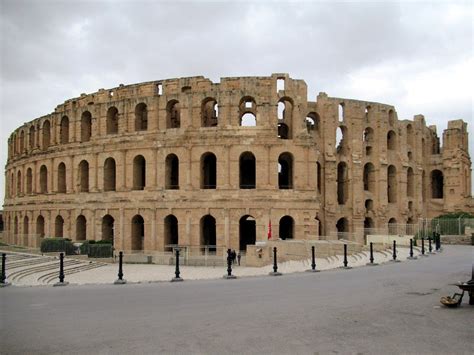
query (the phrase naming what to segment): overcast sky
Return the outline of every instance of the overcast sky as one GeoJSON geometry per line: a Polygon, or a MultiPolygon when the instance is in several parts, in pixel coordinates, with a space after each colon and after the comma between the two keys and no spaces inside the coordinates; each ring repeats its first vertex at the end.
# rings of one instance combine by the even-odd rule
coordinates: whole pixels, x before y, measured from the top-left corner
{"type": "MultiPolygon", "coordinates": [[[[7,140],[12,131],[23,123],[52,112],[57,105],[82,93],[90,93],[102,88],[168,78],[203,75],[215,81],[228,76],[266,76],[276,72],[288,72],[292,78],[305,80],[308,85],[308,98],[313,101],[321,90],[332,96],[380,102],[395,105],[400,119],[412,119],[415,114],[424,114],[428,125],[436,124],[440,135],[450,119],[462,119],[469,123],[470,153],[474,158],[473,101],[474,64],[473,45],[473,6],[471,1],[387,2],[363,2],[203,1],[150,1],[0,0],[0,145],[0,167],[6,166],[7,140]]],[[[4,195],[4,173],[0,177],[0,202],[4,195]]]]}

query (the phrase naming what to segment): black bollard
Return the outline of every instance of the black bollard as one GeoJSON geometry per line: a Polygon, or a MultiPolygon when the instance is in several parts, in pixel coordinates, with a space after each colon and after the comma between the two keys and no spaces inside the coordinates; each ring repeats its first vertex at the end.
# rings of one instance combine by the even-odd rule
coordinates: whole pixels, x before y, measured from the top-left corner
{"type": "Polygon", "coordinates": [[[345,265],[341,268],[346,269],[351,269],[351,268],[349,265],[348,267],[347,251],[347,244],[344,244],[344,256],[343,265],[345,265]]]}
{"type": "Polygon", "coordinates": [[[64,271],[64,253],[60,253],[59,258],[60,256],[60,261],[59,278],[59,282],[55,283],[54,286],[64,286],[68,284],[68,282],[65,282],[64,279],[65,278],[64,271]]]}
{"type": "Polygon", "coordinates": [[[182,281],[184,280],[180,277],[179,260],[179,250],[177,247],[176,252],[176,260],[175,277],[170,281],[173,282],[177,282],[182,281]]]}
{"type": "Polygon", "coordinates": [[[315,250],[315,246],[312,246],[311,248],[312,258],[311,269],[305,271],[310,272],[318,272],[321,270],[317,270],[316,267],[315,250]]]}
{"type": "Polygon", "coordinates": [[[425,248],[424,241],[424,237],[421,238],[422,243],[421,248],[421,255],[427,257],[425,256],[429,256],[425,254],[425,248]]]}
{"type": "Polygon", "coordinates": [[[6,275],[6,253],[2,253],[2,268],[0,276],[0,287],[5,287],[10,285],[11,284],[7,282],[6,275]]]}
{"type": "Polygon", "coordinates": [[[231,249],[228,249],[227,252],[227,275],[224,275],[223,279],[236,279],[236,275],[232,275],[232,262],[231,249]]]}
{"type": "Polygon", "coordinates": [[[429,254],[433,254],[432,249],[432,238],[430,237],[428,237],[429,246],[428,251],[429,249],[429,254]]]}
{"type": "Polygon", "coordinates": [[[275,246],[273,249],[273,256],[274,262],[273,269],[274,271],[269,273],[269,275],[274,276],[278,276],[282,275],[281,273],[276,270],[278,270],[277,261],[277,249],[275,246]]]}
{"type": "Polygon", "coordinates": [[[113,283],[116,284],[125,284],[126,282],[127,281],[123,279],[123,253],[121,250],[119,253],[119,264],[118,279],[113,283]]]}
{"type": "Polygon", "coordinates": [[[410,250],[409,257],[406,258],[409,260],[414,260],[418,258],[415,256],[413,256],[413,239],[410,239],[410,250]]]}
{"type": "Polygon", "coordinates": [[[400,260],[397,260],[397,255],[396,244],[396,240],[393,240],[393,249],[392,258],[393,256],[392,262],[400,262],[400,260]]]}
{"type": "Polygon", "coordinates": [[[370,242],[370,259],[369,257],[370,262],[365,265],[374,266],[379,264],[375,263],[374,264],[373,248],[373,242],[370,242]]]}

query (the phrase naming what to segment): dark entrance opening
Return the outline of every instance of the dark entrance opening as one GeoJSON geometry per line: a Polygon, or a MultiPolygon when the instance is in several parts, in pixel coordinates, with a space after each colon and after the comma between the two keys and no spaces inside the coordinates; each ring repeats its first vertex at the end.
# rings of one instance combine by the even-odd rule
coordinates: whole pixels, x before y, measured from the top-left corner
{"type": "Polygon", "coordinates": [[[256,239],[256,223],[255,218],[249,215],[245,215],[240,219],[239,224],[239,248],[241,251],[245,251],[247,245],[255,245],[256,239]]]}
{"type": "Polygon", "coordinates": [[[114,238],[114,219],[111,215],[107,215],[103,217],[102,222],[102,240],[111,240],[113,244],[114,238]]]}
{"type": "Polygon", "coordinates": [[[240,189],[255,189],[256,185],[256,165],[255,156],[249,152],[244,152],[240,157],[240,189]]]}
{"type": "Polygon", "coordinates": [[[294,222],[292,217],[288,216],[285,216],[280,219],[279,226],[279,238],[283,240],[289,239],[293,239],[294,235],[294,222]]]}
{"type": "Polygon", "coordinates": [[[142,216],[141,215],[137,215],[132,218],[132,250],[143,250],[144,248],[144,236],[145,232],[144,225],[144,220],[142,216]]]}
{"type": "Polygon", "coordinates": [[[216,252],[216,222],[215,218],[210,215],[205,215],[201,220],[201,246],[208,246],[210,252],[216,252]]]}
{"type": "Polygon", "coordinates": [[[173,215],[169,215],[165,218],[164,223],[164,237],[165,251],[172,251],[172,247],[167,245],[178,245],[179,236],[178,233],[178,222],[177,218],[173,215]]]}

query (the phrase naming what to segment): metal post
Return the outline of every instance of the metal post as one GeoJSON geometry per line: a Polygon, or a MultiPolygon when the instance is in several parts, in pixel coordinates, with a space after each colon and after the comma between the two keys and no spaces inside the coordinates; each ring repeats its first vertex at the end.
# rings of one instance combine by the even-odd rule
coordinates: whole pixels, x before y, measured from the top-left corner
{"type": "Polygon", "coordinates": [[[59,278],[59,282],[55,283],[54,286],[64,286],[68,284],[68,282],[65,282],[64,279],[65,278],[64,271],[64,253],[60,253],[59,258],[60,256],[60,263],[59,278]]]}
{"type": "Polygon", "coordinates": [[[433,254],[432,251],[432,238],[430,237],[428,237],[429,247],[429,254],[433,254]]]}
{"type": "Polygon", "coordinates": [[[422,241],[421,250],[422,256],[427,256],[425,253],[424,241],[424,237],[422,237],[421,240],[422,241]]]}
{"type": "Polygon", "coordinates": [[[319,270],[316,270],[316,265],[315,250],[315,246],[312,246],[311,249],[312,258],[311,269],[305,271],[310,272],[319,272],[319,270]]]}
{"type": "Polygon", "coordinates": [[[392,262],[400,262],[400,260],[397,260],[397,255],[396,244],[396,240],[393,240],[393,251],[392,258],[393,256],[392,262]]]}
{"type": "Polygon", "coordinates": [[[170,281],[173,282],[183,281],[184,280],[180,277],[179,260],[179,248],[176,248],[176,260],[175,277],[170,281]]]}
{"type": "Polygon", "coordinates": [[[343,268],[345,269],[349,269],[352,268],[348,266],[347,253],[347,244],[344,244],[344,255],[343,266],[344,264],[343,268]]]}
{"type": "Polygon", "coordinates": [[[125,284],[126,282],[127,281],[123,279],[123,253],[121,250],[119,253],[119,264],[118,279],[113,283],[116,284],[125,284]]]}
{"type": "Polygon", "coordinates": [[[0,287],[4,287],[10,285],[6,280],[6,253],[2,253],[2,268],[0,276],[0,287]]]}
{"type": "Polygon", "coordinates": [[[369,257],[370,262],[365,265],[374,266],[379,264],[375,263],[374,264],[373,248],[373,242],[370,242],[370,259],[369,257]]]}
{"type": "Polygon", "coordinates": [[[414,260],[418,258],[415,256],[413,256],[413,239],[410,239],[410,252],[409,257],[406,258],[409,260],[414,260]]]}
{"type": "Polygon", "coordinates": [[[277,261],[277,249],[275,246],[273,249],[273,256],[274,262],[273,269],[274,271],[269,273],[269,275],[275,276],[279,276],[282,275],[281,273],[276,270],[278,270],[277,261]]]}
{"type": "Polygon", "coordinates": [[[228,249],[227,252],[227,275],[224,275],[224,279],[234,279],[237,277],[233,275],[232,274],[232,264],[231,249],[228,249]]]}

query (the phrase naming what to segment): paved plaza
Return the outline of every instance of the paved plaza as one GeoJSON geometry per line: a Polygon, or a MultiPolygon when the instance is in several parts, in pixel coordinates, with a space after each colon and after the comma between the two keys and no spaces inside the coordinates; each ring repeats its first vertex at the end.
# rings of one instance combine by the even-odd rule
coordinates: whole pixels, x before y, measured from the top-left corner
{"type": "Polygon", "coordinates": [[[470,280],[474,249],[470,246],[445,246],[443,252],[426,258],[398,263],[387,263],[374,267],[362,267],[349,270],[336,269],[317,273],[294,273],[276,277],[266,276],[244,277],[234,280],[213,279],[176,283],[160,282],[119,285],[72,285],[65,287],[8,287],[0,290],[0,329],[2,336],[0,354],[132,354],[180,353],[219,354],[231,353],[326,354],[346,353],[375,354],[474,354],[473,329],[474,307],[467,304],[467,296],[459,309],[449,309],[439,305],[440,296],[452,294],[457,289],[452,283],[470,280]]]}

